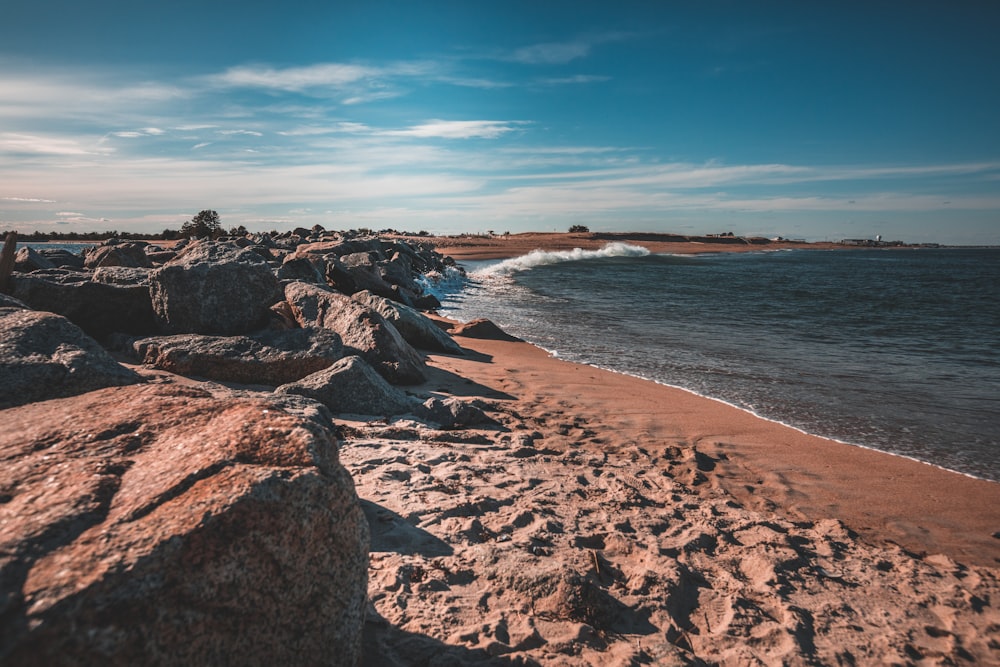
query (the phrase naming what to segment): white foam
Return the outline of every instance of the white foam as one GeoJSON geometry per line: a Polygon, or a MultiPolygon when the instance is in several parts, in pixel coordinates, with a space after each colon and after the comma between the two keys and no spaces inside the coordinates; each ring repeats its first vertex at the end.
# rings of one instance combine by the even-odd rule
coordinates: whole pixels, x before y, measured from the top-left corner
{"type": "Polygon", "coordinates": [[[520,271],[530,270],[536,267],[574,261],[611,257],[637,257],[649,255],[650,251],[645,248],[620,242],[612,242],[598,250],[585,250],[578,248],[567,251],[547,251],[536,249],[525,255],[505,260],[474,272],[473,276],[487,278],[492,277],[507,276],[520,271]]]}

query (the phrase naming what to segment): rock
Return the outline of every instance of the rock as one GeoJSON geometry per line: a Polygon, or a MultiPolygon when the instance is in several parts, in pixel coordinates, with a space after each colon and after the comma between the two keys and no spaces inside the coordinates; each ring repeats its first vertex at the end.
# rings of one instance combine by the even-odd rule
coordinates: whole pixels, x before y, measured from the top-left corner
{"type": "Polygon", "coordinates": [[[55,267],[72,268],[70,269],[81,270],[84,268],[84,261],[82,256],[74,253],[64,248],[38,248],[36,251],[55,267]]]}
{"type": "Polygon", "coordinates": [[[151,263],[145,252],[146,243],[130,243],[109,243],[105,245],[91,247],[84,251],[84,268],[95,269],[102,266],[151,267],[151,263]]]}
{"type": "Polygon", "coordinates": [[[154,266],[160,266],[174,259],[178,253],[171,250],[159,250],[155,251],[147,251],[147,257],[154,266]]]}
{"type": "Polygon", "coordinates": [[[352,414],[385,417],[412,413],[420,407],[420,402],[399,389],[391,385],[359,356],[348,356],[326,369],[295,382],[278,387],[275,392],[304,396],[320,402],[337,414],[352,414]]]}
{"type": "MultiPolygon", "coordinates": [[[[141,382],[139,376],[119,364],[102,348],[79,328],[64,317],[52,313],[4,307],[0,312],[0,409],[62,397],[72,396],[111,386],[125,385],[141,382]]],[[[3,431],[12,428],[5,418],[3,431]]]]}
{"type": "Polygon", "coordinates": [[[278,281],[267,263],[251,250],[219,243],[201,242],[189,246],[176,258],[153,272],[150,277],[150,289],[154,314],[163,333],[242,334],[260,328],[269,316],[269,307],[281,298],[278,281]]]}
{"type": "Polygon", "coordinates": [[[149,278],[152,270],[148,268],[129,267],[119,266],[105,266],[95,270],[91,278],[92,281],[97,283],[128,286],[142,286],[148,288],[149,284],[149,278]]]}
{"type": "Polygon", "coordinates": [[[463,350],[454,340],[431,320],[420,312],[403,304],[394,302],[366,291],[353,294],[352,299],[376,311],[395,327],[406,341],[417,348],[461,355],[463,350]]]}
{"type": "Polygon", "coordinates": [[[490,320],[483,318],[479,318],[456,326],[451,329],[451,334],[455,336],[462,336],[471,338],[519,342],[522,340],[506,333],[490,320]]]}
{"type": "Polygon", "coordinates": [[[28,305],[11,296],[1,293],[0,294],[0,308],[28,309],[28,305]]]}
{"type": "Polygon", "coordinates": [[[267,330],[247,336],[222,337],[193,334],[146,338],[130,341],[130,350],[141,363],[174,373],[187,376],[199,376],[213,380],[249,384],[280,385],[293,382],[328,367],[343,356],[343,347],[339,335],[329,330],[317,328],[283,330],[267,330]]]}
{"type": "Polygon", "coordinates": [[[301,327],[318,326],[329,329],[339,334],[345,347],[350,353],[359,355],[375,368],[381,375],[394,384],[418,384],[424,382],[423,359],[400,335],[396,329],[374,310],[353,301],[347,296],[322,287],[301,282],[286,284],[285,295],[301,327]]]}
{"type": "Polygon", "coordinates": [[[301,281],[318,284],[325,284],[324,266],[321,261],[303,257],[296,257],[289,255],[282,264],[277,273],[277,277],[281,280],[301,281]]]}
{"type": "Polygon", "coordinates": [[[214,396],[194,387],[147,385],[136,388],[110,388],[78,397],[7,410],[0,436],[0,488],[5,493],[0,508],[0,615],[0,663],[8,665],[122,665],[299,664],[358,665],[367,583],[368,528],[351,479],[338,460],[336,440],[326,425],[282,411],[280,403],[214,396]]]}
{"type": "Polygon", "coordinates": [[[14,270],[21,272],[26,273],[36,270],[56,268],[56,265],[32,248],[25,246],[18,250],[15,256],[14,270]]]}
{"type": "Polygon", "coordinates": [[[384,280],[369,257],[369,253],[358,253],[340,258],[327,258],[325,274],[327,282],[346,294],[352,294],[358,291],[367,290],[387,298],[397,298],[399,292],[384,280]]]}
{"type": "Polygon", "coordinates": [[[120,332],[135,335],[148,335],[156,331],[149,288],[144,284],[132,285],[106,284],[90,281],[85,274],[56,269],[51,271],[13,276],[11,294],[34,309],[57,313],[66,317],[92,337],[103,340],[111,333],[120,332]]]}
{"type": "Polygon", "coordinates": [[[446,429],[454,429],[485,424],[495,424],[496,422],[485,414],[481,409],[453,397],[444,399],[428,398],[415,413],[418,417],[434,422],[446,429]]]}

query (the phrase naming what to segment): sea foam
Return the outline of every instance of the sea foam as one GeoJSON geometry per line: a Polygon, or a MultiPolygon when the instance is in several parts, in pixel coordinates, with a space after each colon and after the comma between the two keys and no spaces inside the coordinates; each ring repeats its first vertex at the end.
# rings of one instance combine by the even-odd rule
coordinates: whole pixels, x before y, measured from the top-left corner
{"type": "Polygon", "coordinates": [[[620,242],[612,242],[598,250],[585,250],[578,248],[567,251],[554,251],[534,250],[525,255],[505,260],[474,272],[473,276],[483,278],[506,276],[540,266],[598,258],[617,257],[639,257],[649,255],[650,251],[645,248],[620,242]]]}

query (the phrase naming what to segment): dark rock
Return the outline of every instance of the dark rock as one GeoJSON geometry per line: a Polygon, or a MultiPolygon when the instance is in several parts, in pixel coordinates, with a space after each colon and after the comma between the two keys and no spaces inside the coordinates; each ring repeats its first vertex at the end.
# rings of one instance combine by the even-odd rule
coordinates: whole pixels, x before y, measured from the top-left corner
{"type": "Polygon", "coordinates": [[[132,341],[129,349],[144,364],[181,375],[202,377],[214,380],[249,384],[280,385],[293,382],[328,367],[343,356],[343,346],[337,333],[324,329],[307,328],[284,330],[267,330],[247,336],[218,337],[193,334],[145,338],[132,341]]]}
{"type": "Polygon", "coordinates": [[[319,326],[333,331],[339,334],[346,349],[361,356],[389,381],[395,384],[419,384],[425,380],[423,372],[423,359],[400,335],[398,331],[374,310],[353,301],[349,297],[322,287],[301,282],[295,282],[285,286],[285,297],[290,304],[300,326],[319,326]]]}
{"type": "Polygon", "coordinates": [[[454,340],[431,320],[420,312],[403,304],[394,302],[366,291],[353,294],[352,299],[376,311],[395,327],[406,341],[418,348],[454,354],[462,354],[462,349],[454,340]]]}
{"type": "Polygon", "coordinates": [[[0,663],[7,665],[125,665],[298,664],[357,665],[361,657],[360,642],[367,594],[368,530],[351,478],[338,461],[335,435],[322,423],[284,411],[283,402],[214,397],[202,389],[147,384],[137,388],[110,388],[75,398],[6,410],[0,437],[0,487],[5,495],[0,508],[0,615],[0,663]]]}
{"type": "Polygon", "coordinates": [[[52,312],[65,316],[91,336],[101,341],[114,331],[136,335],[148,335],[156,331],[149,289],[146,285],[118,285],[98,283],[87,280],[85,274],[57,269],[12,277],[11,294],[34,309],[52,312]]]}
{"type": "Polygon", "coordinates": [[[458,325],[451,329],[451,334],[455,336],[462,336],[471,338],[495,340],[508,341],[520,341],[522,340],[508,334],[490,320],[484,318],[480,318],[458,325]]]}
{"type": "Polygon", "coordinates": [[[277,277],[281,280],[301,281],[318,284],[325,284],[324,265],[321,261],[305,257],[296,257],[289,255],[282,264],[277,273],[277,277]]]}
{"type": "Polygon", "coordinates": [[[28,305],[11,296],[1,293],[0,294],[0,308],[28,309],[28,305]]]}
{"type": "Polygon", "coordinates": [[[332,258],[327,258],[325,275],[328,282],[347,294],[352,294],[358,291],[367,290],[387,298],[395,298],[398,293],[391,285],[384,280],[374,264],[370,259],[367,253],[357,253],[340,259],[332,258]],[[351,264],[343,260],[351,258],[351,264]]]}
{"type": "MultiPolygon", "coordinates": [[[[141,381],[138,375],[116,362],[109,354],[79,328],[64,317],[52,313],[12,308],[1,308],[0,314],[0,410],[28,403],[75,395],[106,387],[133,384],[141,381]]],[[[10,424],[5,420],[4,430],[10,430],[10,424]]]]}
{"type": "Polygon", "coordinates": [[[161,330],[166,333],[241,334],[257,329],[268,319],[270,306],[280,299],[279,283],[268,264],[252,250],[210,242],[201,242],[190,246],[176,258],[153,272],[150,277],[150,290],[154,313],[161,330]]]}
{"type": "Polygon", "coordinates": [[[305,396],[323,404],[336,414],[352,414],[385,417],[412,413],[420,407],[420,402],[387,382],[371,366],[358,356],[348,356],[326,369],[295,382],[277,387],[276,392],[305,396]]]}
{"type": "Polygon", "coordinates": [[[439,424],[442,428],[453,429],[485,424],[495,424],[496,422],[485,414],[481,409],[453,397],[443,399],[433,398],[427,399],[416,412],[417,416],[439,424]]]}

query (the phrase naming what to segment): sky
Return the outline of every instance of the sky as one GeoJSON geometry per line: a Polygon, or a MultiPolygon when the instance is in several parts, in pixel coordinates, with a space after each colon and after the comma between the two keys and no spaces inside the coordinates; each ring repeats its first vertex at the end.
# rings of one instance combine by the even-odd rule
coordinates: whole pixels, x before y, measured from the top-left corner
{"type": "Polygon", "coordinates": [[[253,231],[302,227],[394,229],[442,234],[565,230],[578,223],[596,231],[654,231],[683,234],[722,233],[822,240],[876,237],[913,243],[1000,244],[1000,1],[810,2],[465,0],[460,2],[152,0],[105,1],[5,0],[0,5],[0,230],[155,232],[178,228],[202,209],[218,210],[224,228],[242,225],[253,231]]]}

